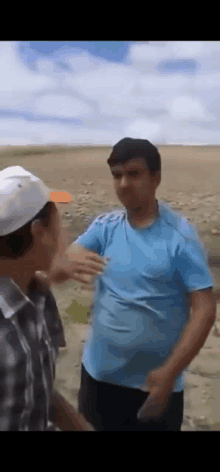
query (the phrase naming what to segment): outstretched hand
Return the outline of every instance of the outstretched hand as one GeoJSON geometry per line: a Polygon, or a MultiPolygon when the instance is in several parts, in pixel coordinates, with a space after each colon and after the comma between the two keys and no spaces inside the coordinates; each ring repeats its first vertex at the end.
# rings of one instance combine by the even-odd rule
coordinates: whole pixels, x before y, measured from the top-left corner
{"type": "Polygon", "coordinates": [[[68,280],[72,279],[83,284],[86,289],[91,290],[91,282],[93,277],[104,272],[106,264],[105,259],[98,255],[92,252],[87,250],[81,246],[71,246],[61,255],[57,255],[54,259],[52,263],[49,271],[42,273],[42,277],[46,277],[49,282],[57,284],[62,284],[68,280]]]}

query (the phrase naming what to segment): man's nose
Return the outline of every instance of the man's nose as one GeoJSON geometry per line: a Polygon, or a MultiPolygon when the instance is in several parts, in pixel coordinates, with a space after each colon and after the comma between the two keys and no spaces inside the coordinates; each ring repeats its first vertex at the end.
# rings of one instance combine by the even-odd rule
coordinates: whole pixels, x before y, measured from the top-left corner
{"type": "Polygon", "coordinates": [[[124,175],[121,180],[120,185],[121,188],[128,187],[129,183],[128,184],[128,180],[124,175]]]}

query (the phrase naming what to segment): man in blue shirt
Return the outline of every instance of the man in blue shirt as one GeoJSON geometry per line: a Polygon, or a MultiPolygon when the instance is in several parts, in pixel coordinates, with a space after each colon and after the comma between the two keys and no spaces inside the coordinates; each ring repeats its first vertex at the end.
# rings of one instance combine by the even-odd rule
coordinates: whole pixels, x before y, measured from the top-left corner
{"type": "Polygon", "coordinates": [[[212,274],[209,269],[206,252],[194,226],[182,215],[176,212],[165,203],[156,199],[155,192],[161,180],[161,160],[157,149],[148,140],[125,138],[115,145],[108,161],[114,181],[115,192],[125,208],[98,216],[85,232],[74,243],[84,250],[93,251],[103,257],[109,257],[109,261],[103,274],[98,278],[94,297],[93,312],[84,348],[82,361],[81,386],[79,393],[79,410],[98,431],[120,430],[125,431],[180,431],[183,419],[183,409],[184,371],[202,347],[214,323],[216,314],[216,306],[212,296],[212,288],[215,284],[212,274]]]}

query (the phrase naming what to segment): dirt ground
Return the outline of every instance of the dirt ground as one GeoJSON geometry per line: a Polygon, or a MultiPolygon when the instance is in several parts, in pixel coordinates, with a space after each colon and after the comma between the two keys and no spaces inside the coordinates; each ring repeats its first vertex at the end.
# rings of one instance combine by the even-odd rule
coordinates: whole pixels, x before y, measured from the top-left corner
{"type": "MultiPolygon", "coordinates": [[[[0,170],[10,165],[20,165],[41,178],[50,189],[68,191],[71,195],[71,204],[59,204],[63,219],[63,223],[68,231],[69,243],[73,242],[88,226],[93,219],[101,212],[122,207],[115,194],[111,175],[107,162],[112,147],[81,147],[71,148],[45,147],[40,149],[8,147],[0,150],[0,170]]],[[[220,221],[220,147],[168,146],[160,148],[162,167],[162,180],[156,194],[158,199],[166,200],[175,208],[180,210],[195,223],[209,253],[211,266],[216,282],[216,290],[220,292],[220,221]]],[[[184,419],[182,431],[195,431],[220,430],[220,339],[217,335],[220,330],[220,303],[217,312],[217,321],[210,333],[205,344],[188,368],[184,402],[184,419]]],[[[56,379],[56,387],[72,405],[77,408],[77,396],[80,383],[80,366],[83,343],[88,321],[88,313],[92,298],[92,293],[81,289],[80,283],[68,282],[61,286],[54,286],[53,290],[64,325],[67,347],[61,348],[57,364],[56,379]]]]}

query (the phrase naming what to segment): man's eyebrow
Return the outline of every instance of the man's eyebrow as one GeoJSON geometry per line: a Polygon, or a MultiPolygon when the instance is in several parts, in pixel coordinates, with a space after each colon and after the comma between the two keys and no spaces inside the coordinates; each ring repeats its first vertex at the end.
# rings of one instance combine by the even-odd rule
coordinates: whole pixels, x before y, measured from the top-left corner
{"type": "MultiPolygon", "coordinates": [[[[128,169],[127,174],[133,174],[135,172],[140,172],[140,170],[138,169],[132,169],[134,170],[129,170],[128,169]]],[[[112,172],[111,170],[112,174],[121,174],[120,170],[112,170],[112,172]]]]}

